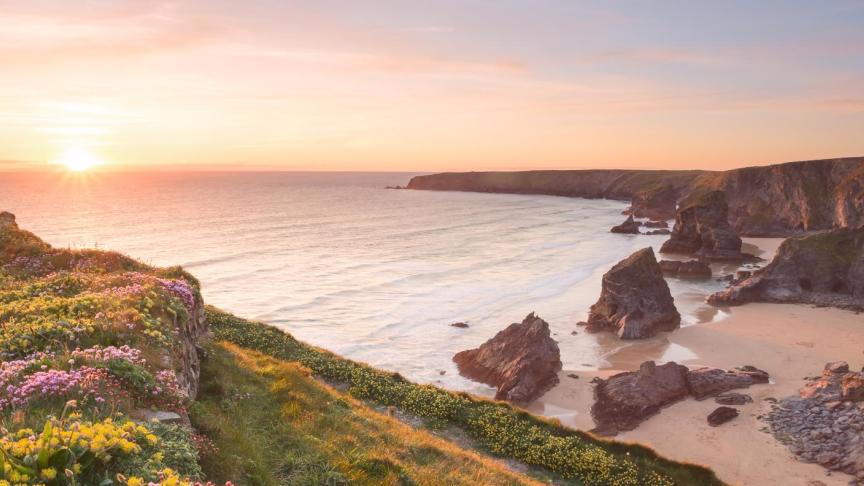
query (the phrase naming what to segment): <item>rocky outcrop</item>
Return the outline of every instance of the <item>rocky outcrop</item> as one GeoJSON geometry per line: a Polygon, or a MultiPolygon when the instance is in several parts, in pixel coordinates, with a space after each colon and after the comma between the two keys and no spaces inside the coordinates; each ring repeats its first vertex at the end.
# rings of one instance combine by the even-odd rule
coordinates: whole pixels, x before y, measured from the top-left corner
{"type": "Polygon", "coordinates": [[[675,216],[675,222],[670,239],[662,245],[660,252],[665,253],[694,255],[700,258],[715,261],[734,261],[743,259],[741,252],[742,241],[731,228],[727,219],[728,206],[723,191],[711,191],[693,196],[681,204],[675,216]]]}
{"type": "Polygon", "coordinates": [[[722,171],[569,170],[561,171],[489,172],[447,173],[413,177],[408,185],[409,189],[470,191],[552,195],[574,197],[618,199],[632,202],[629,212],[638,217],[670,217],[661,215],[676,208],[669,203],[674,192],[677,201],[685,200],[695,193],[720,189],[726,194],[729,223],[736,234],[747,236],[790,236],[804,232],[864,225],[864,157],[795,162],[722,171]]]}
{"type": "MultiPolygon", "coordinates": [[[[644,224],[648,228],[661,228],[665,229],[669,226],[667,221],[649,221],[644,224]]],[[[672,214],[674,215],[674,210],[672,214]]]]}
{"type": "Polygon", "coordinates": [[[615,331],[621,339],[638,339],[652,336],[659,331],[672,331],[680,325],[680,315],[676,309],[668,286],[665,281],[652,249],[648,248],[640,250],[618,263],[603,276],[601,296],[595,304],[591,306],[587,326],[588,330],[593,332],[605,330],[615,331]]]}
{"type": "Polygon", "coordinates": [[[842,471],[854,476],[859,480],[864,480],[864,413],[859,402],[864,396],[858,393],[858,383],[864,382],[862,372],[849,372],[849,366],[845,362],[827,363],[820,377],[810,378],[798,395],[784,398],[774,405],[765,418],[777,440],[787,445],[791,452],[804,462],[815,462],[829,469],[842,471]]]}
{"type": "Polygon", "coordinates": [[[733,392],[726,392],[728,393],[723,393],[715,397],[715,402],[719,404],[726,405],[743,405],[747,403],[751,403],[753,401],[750,395],[733,392]]]}
{"type": "Polygon", "coordinates": [[[4,211],[0,212],[0,228],[8,228],[17,229],[16,219],[14,214],[4,211]]]}
{"type": "Polygon", "coordinates": [[[712,271],[710,267],[707,263],[698,260],[682,261],[674,261],[664,260],[659,262],[663,275],[674,277],[697,279],[709,279],[712,275],[712,271]]]}
{"type": "Polygon", "coordinates": [[[604,435],[614,435],[621,431],[632,430],[647,418],[659,412],[661,408],[685,398],[689,393],[687,382],[687,367],[671,362],[658,366],[652,361],[643,362],[638,371],[620,373],[598,383],[594,390],[595,398],[591,413],[597,425],[595,432],[604,435]]]}
{"type": "Polygon", "coordinates": [[[749,277],[728,288],[709,297],[708,302],[713,305],[735,305],[751,302],[796,302],[859,309],[864,308],[864,228],[854,229],[842,229],[787,240],[782,243],[772,262],[749,277]]]}
{"type": "Polygon", "coordinates": [[[520,403],[527,403],[539,397],[558,382],[558,373],[562,367],[558,345],[551,337],[548,324],[532,312],[520,323],[514,323],[477,348],[457,353],[453,359],[462,375],[473,380],[497,387],[496,399],[520,403]]]}
{"type": "Polygon", "coordinates": [[[635,221],[632,215],[631,215],[622,223],[618,225],[611,228],[610,232],[614,233],[631,234],[639,234],[640,223],[635,221]]]}
{"type": "Polygon", "coordinates": [[[629,213],[637,217],[646,217],[652,219],[667,219],[674,216],[676,209],[677,200],[681,191],[673,185],[661,183],[638,191],[632,197],[629,213]]]}
{"type": "Polygon", "coordinates": [[[769,377],[766,372],[752,368],[751,372],[746,367],[733,370],[726,370],[703,367],[694,370],[690,370],[687,376],[688,387],[693,397],[699,400],[715,396],[733,389],[746,388],[753,384],[768,383],[769,377]]]}
{"type": "Polygon", "coordinates": [[[592,407],[591,412],[597,426],[594,432],[605,435],[615,435],[620,431],[631,430],[647,418],[657,413],[664,407],[690,396],[699,400],[720,394],[735,388],[745,388],[751,385],[768,382],[768,376],[765,372],[749,366],[741,367],[731,371],[711,368],[702,368],[691,370],[684,366],[671,362],[658,366],[652,361],[643,362],[638,371],[620,373],[598,382],[595,388],[595,402],[592,407]]]}

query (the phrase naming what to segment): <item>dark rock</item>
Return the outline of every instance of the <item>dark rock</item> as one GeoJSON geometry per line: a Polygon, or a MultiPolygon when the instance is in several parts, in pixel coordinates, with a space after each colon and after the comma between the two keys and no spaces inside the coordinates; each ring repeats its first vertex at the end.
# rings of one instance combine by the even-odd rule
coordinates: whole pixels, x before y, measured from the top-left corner
{"type": "Polygon", "coordinates": [[[661,408],[684,398],[689,394],[686,377],[688,372],[687,367],[671,362],[658,366],[651,360],[641,364],[639,371],[619,373],[599,382],[595,389],[595,402],[590,411],[597,425],[596,432],[606,435],[613,435],[620,431],[631,430],[648,417],[659,412],[661,408]]]}
{"type": "Polygon", "coordinates": [[[639,230],[640,224],[634,220],[633,216],[631,214],[622,224],[612,227],[609,231],[613,233],[638,234],[641,232],[639,230]]]}
{"type": "Polygon", "coordinates": [[[562,368],[559,349],[556,342],[551,338],[548,323],[531,313],[522,322],[510,325],[478,348],[457,353],[453,359],[462,375],[468,378],[497,387],[496,399],[520,403],[527,403],[539,397],[558,382],[557,372],[562,368]]]}
{"type": "Polygon", "coordinates": [[[744,257],[741,252],[742,241],[731,228],[727,220],[728,208],[724,191],[710,191],[703,193],[695,193],[682,203],[675,216],[675,223],[670,239],[662,245],[660,252],[694,255],[706,259],[718,261],[742,261],[744,257]]]}
{"type": "Polygon", "coordinates": [[[451,327],[462,328],[468,328],[469,326],[467,323],[463,322],[457,322],[450,324],[451,327]]]}
{"type": "Polygon", "coordinates": [[[572,332],[571,330],[571,335],[578,335],[578,332],[574,330],[572,332]]]}
{"type": "Polygon", "coordinates": [[[710,426],[715,427],[727,422],[737,417],[739,414],[738,410],[734,408],[725,406],[720,406],[708,415],[707,421],[710,426]]]}
{"type": "Polygon", "coordinates": [[[655,230],[652,230],[645,233],[647,235],[667,235],[671,234],[671,231],[667,229],[659,229],[655,230]]]}
{"type": "Polygon", "coordinates": [[[734,392],[727,393],[723,393],[715,397],[715,402],[722,405],[743,405],[752,402],[752,397],[748,395],[734,392]]]}
{"type": "Polygon", "coordinates": [[[727,289],[709,296],[708,303],[715,305],[735,305],[751,302],[792,302],[857,309],[864,309],[864,227],[856,229],[843,229],[796,238],[790,238],[783,242],[772,262],[746,279],[727,289]]]}
{"type": "Polygon", "coordinates": [[[668,228],[668,222],[666,221],[649,221],[644,224],[648,228],[668,228]]]}
{"type": "Polygon", "coordinates": [[[588,320],[588,331],[613,330],[623,339],[637,339],[653,336],[656,332],[673,330],[680,325],[680,315],[676,309],[668,286],[663,278],[661,269],[655,258],[653,251],[650,247],[638,251],[616,265],[603,276],[601,296],[597,302],[591,307],[588,320]]]}
{"type": "Polygon", "coordinates": [[[660,262],[660,266],[664,274],[668,276],[698,279],[709,279],[712,274],[710,266],[704,262],[696,260],[692,260],[684,262],[680,261],[674,261],[664,260],[660,262]]]}
{"type": "Polygon", "coordinates": [[[567,375],[570,378],[575,379],[579,379],[579,376],[577,374],[571,373],[567,375]]]}
{"type": "Polygon", "coordinates": [[[688,385],[690,392],[698,401],[737,388],[746,388],[753,384],[767,382],[753,376],[759,376],[752,373],[736,370],[729,371],[715,368],[698,368],[688,372],[687,377],[688,385]]]}

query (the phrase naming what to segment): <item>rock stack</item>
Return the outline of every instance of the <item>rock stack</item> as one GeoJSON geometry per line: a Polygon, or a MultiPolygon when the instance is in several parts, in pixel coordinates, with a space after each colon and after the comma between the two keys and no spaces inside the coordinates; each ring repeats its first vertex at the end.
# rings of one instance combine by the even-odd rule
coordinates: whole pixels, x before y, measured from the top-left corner
{"type": "Polygon", "coordinates": [[[622,339],[637,339],[653,336],[656,332],[675,330],[680,324],[680,315],[676,309],[668,286],[663,278],[662,272],[652,249],[648,247],[640,250],[618,263],[603,276],[601,296],[595,304],[591,306],[587,326],[588,330],[593,332],[605,330],[615,331],[622,339]]]}
{"type": "Polygon", "coordinates": [[[539,397],[558,382],[558,373],[562,368],[558,344],[551,338],[548,323],[531,312],[521,323],[514,323],[477,348],[457,353],[453,359],[462,375],[470,379],[484,383],[497,388],[496,399],[520,403],[527,403],[539,397]]]}

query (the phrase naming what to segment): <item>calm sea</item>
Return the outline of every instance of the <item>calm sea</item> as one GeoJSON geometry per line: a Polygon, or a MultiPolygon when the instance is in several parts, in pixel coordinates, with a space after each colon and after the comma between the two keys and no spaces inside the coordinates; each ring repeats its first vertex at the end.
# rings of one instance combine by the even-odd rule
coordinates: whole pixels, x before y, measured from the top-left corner
{"type": "MultiPolygon", "coordinates": [[[[666,237],[614,235],[607,230],[621,221],[625,202],[540,196],[387,190],[383,186],[407,183],[412,173],[171,173],[167,174],[92,174],[85,178],[54,174],[0,174],[0,209],[15,212],[22,227],[31,230],[55,246],[95,247],[118,250],[154,265],[183,265],[203,281],[205,301],[241,315],[274,324],[305,340],[354,359],[399,372],[415,380],[487,394],[492,390],[459,377],[450,358],[455,352],[475,346],[534,310],[550,323],[560,343],[565,369],[583,369],[601,366],[612,345],[602,343],[576,326],[599,295],[601,275],[613,264],[639,248],[651,245],[657,250],[666,237]],[[467,330],[449,326],[456,320],[469,323],[467,330]]],[[[704,309],[698,301],[721,284],[669,281],[686,324],[694,322],[704,309]]]]}

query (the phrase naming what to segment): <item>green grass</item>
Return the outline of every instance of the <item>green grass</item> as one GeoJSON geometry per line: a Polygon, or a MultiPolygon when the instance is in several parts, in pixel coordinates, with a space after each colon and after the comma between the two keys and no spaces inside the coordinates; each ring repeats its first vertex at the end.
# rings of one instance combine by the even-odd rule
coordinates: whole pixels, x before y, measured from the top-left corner
{"type": "Polygon", "coordinates": [[[218,451],[202,456],[201,463],[208,479],[221,481],[231,480],[238,485],[372,485],[385,484],[398,485],[469,484],[514,485],[540,484],[474,452],[460,448],[421,429],[415,429],[368,407],[354,399],[310,377],[310,371],[297,363],[283,361],[229,344],[209,346],[202,368],[201,392],[190,414],[195,427],[212,439],[218,451]]]}
{"type": "Polygon", "coordinates": [[[207,307],[207,316],[216,338],[283,360],[298,362],[307,367],[318,377],[344,385],[353,397],[370,401],[379,405],[396,407],[410,414],[460,428],[486,452],[546,470],[559,478],[592,485],[648,485],[669,484],[692,485],[718,485],[723,484],[708,468],[663,459],[647,447],[598,439],[588,434],[563,427],[556,421],[542,419],[504,403],[491,401],[460,393],[453,393],[431,386],[411,383],[399,375],[378,370],[302,343],[278,329],[237,317],[212,307],[207,307]]]}

